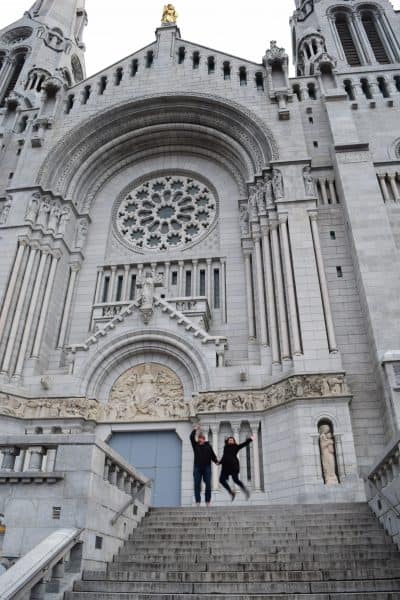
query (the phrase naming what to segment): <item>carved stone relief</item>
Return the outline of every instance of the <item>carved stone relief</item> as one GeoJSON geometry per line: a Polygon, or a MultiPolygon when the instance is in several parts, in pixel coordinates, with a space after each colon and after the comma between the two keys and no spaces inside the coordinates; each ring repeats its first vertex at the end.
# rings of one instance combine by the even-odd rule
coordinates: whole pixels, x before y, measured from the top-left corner
{"type": "Polygon", "coordinates": [[[174,372],[159,364],[151,363],[136,366],[124,373],[114,384],[107,405],[101,405],[96,401],[83,398],[30,399],[18,398],[0,392],[0,415],[4,415],[25,418],[81,418],[103,422],[117,421],[126,422],[146,422],[166,420],[185,420],[197,414],[265,411],[297,399],[308,398],[341,397],[350,395],[343,375],[322,375],[294,376],[262,390],[232,392],[209,392],[200,394],[189,403],[185,401],[182,383],[174,372]]]}

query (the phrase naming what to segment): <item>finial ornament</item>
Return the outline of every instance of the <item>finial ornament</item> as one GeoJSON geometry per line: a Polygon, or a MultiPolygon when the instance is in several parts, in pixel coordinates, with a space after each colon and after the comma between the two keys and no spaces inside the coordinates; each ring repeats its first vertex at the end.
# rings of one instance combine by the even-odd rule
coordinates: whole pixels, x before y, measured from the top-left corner
{"type": "Polygon", "coordinates": [[[164,6],[164,8],[162,18],[162,24],[174,24],[177,22],[178,14],[173,4],[168,4],[164,6]]]}

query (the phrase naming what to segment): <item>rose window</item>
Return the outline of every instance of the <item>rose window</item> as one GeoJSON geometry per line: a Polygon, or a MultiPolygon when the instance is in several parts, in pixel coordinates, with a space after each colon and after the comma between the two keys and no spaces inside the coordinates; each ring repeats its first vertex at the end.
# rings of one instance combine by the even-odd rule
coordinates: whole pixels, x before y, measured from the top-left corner
{"type": "Polygon", "coordinates": [[[140,250],[167,250],[197,241],[211,229],[216,217],[216,200],[214,195],[205,184],[185,176],[165,176],[149,180],[133,189],[121,202],[118,208],[116,223],[118,232],[128,244],[140,250]]]}

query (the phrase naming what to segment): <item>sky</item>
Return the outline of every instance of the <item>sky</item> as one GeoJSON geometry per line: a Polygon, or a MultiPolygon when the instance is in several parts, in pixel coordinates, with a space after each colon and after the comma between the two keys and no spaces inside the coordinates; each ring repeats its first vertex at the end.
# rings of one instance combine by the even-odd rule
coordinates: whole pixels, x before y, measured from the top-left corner
{"type": "MultiPolygon", "coordinates": [[[[284,46],[291,58],[291,49],[289,19],[294,9],[294,0],[193,0],[175,0],[175,5],[179,15],[178,23],[182,38],[212,48],[260,63],[271,40],[276,40],[279,46],[284,46]]],[[[87,47],[86,56],[87,75],[91,75],[116,62],[153,41],[155,30],[160,24],[164,0],[158,0],[100,0],[85,0],[90,21],[83,37],[87,47]]],[[[33,4],[33,0],[1,0],[0,29],[8,25],[20,17],[33,4]]],[[[400,9],[400,0],[394,0],[393,4],[396,9],[400,9]]]]}

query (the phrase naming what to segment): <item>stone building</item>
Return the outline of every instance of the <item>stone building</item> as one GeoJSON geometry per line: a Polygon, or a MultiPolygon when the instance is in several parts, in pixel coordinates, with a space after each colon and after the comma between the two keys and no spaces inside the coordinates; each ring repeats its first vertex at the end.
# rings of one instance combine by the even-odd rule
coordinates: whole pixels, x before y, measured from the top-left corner
{"type": "MultiPolygon", "coordinates": [[[[35,436],[93,433],[153,480],[154,505],[192,505],[192,450],[188,439],[193,423],[199,421],[220,455],[226,435],[255,436],[253,446],[241,454],[243,478],[252,489],[252,504],[365,500],[363,477],[398,432],[400,376],[400,17],[387,0],[298,0],[291,22],[295,76],[288,78],[289,55],[273,41],[258,64],[183,39],[172,9],[148,46],[91,77],[85,77],[83,32],[87,19],[84,0],[38,0],[19,20],[0,32],[0,125],[1,147],[0,196],[0,424],[2,437],[2,470],[49,472],[53,458],[46,448],[19,450],[11,440],[35,436]]],[[[228,502],[214,471],[215,503],[228,502]]]]}

